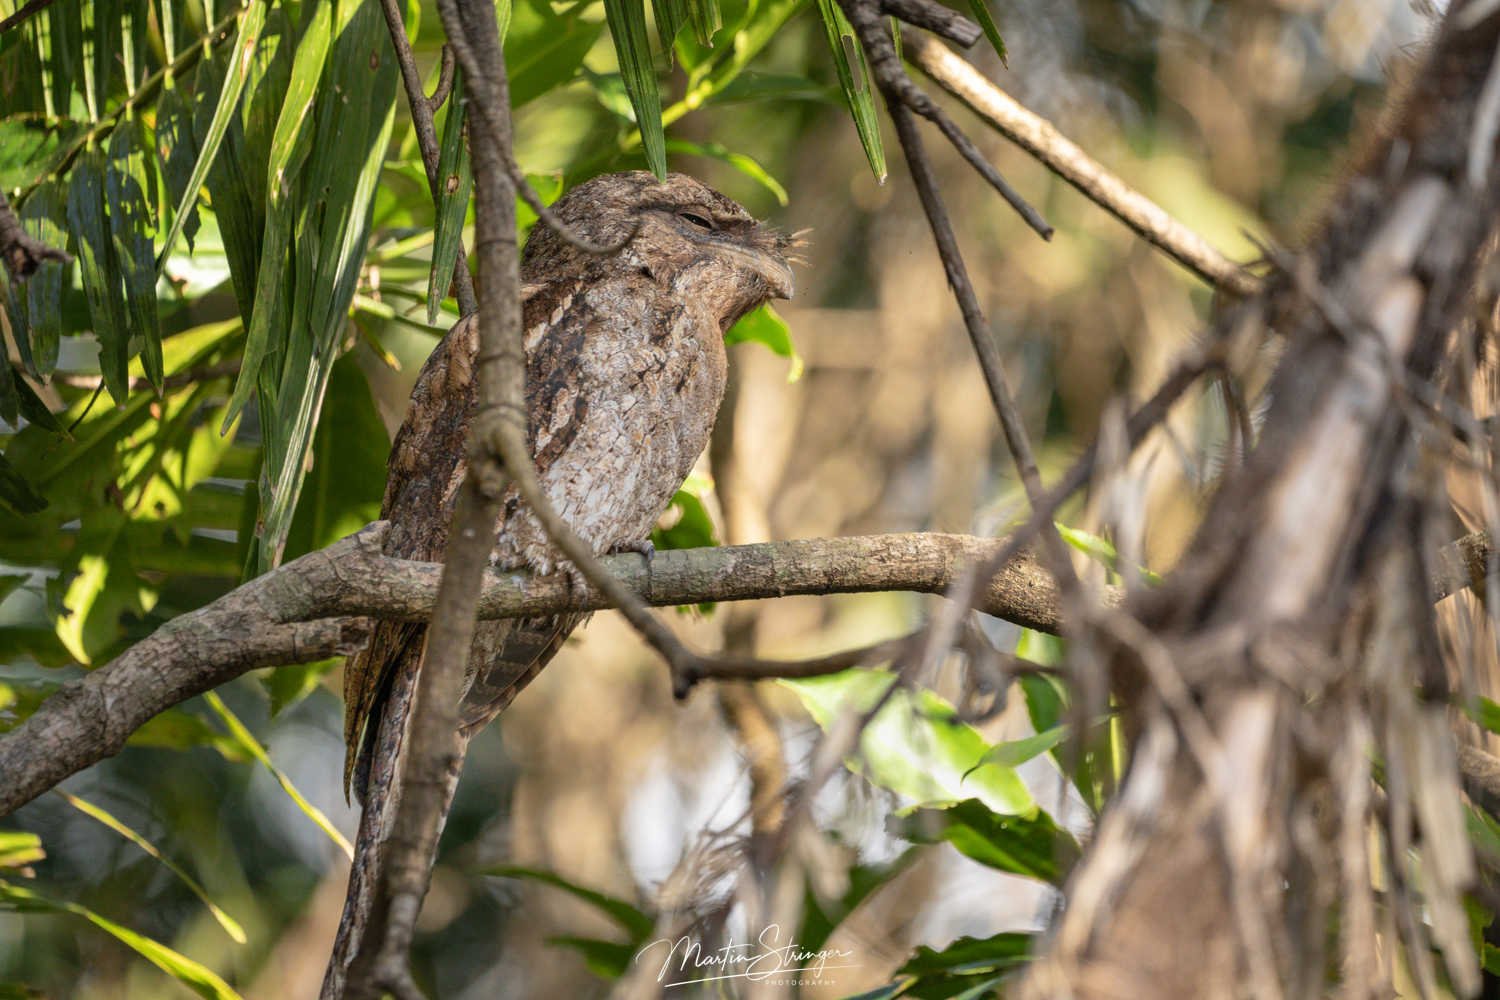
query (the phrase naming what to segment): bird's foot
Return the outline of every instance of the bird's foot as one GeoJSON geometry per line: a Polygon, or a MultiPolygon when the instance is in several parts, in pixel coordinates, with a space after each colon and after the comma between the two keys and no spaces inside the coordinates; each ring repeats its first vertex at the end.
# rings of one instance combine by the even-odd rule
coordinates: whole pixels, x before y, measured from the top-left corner
{"type": "Polygon", "coordinates": [[[648,566],[653,562],[656,554],[656,548],[651,539],[648,537],[637,541],[622,543],[611,548],[608,554],[613,555],[628,552],[634,552],[644,557],[648,566]]]}

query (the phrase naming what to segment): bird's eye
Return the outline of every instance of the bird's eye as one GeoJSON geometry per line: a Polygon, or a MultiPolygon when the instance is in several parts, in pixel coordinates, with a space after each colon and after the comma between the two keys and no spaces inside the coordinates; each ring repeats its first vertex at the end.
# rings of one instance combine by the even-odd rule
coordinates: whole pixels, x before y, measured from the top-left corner
{"type": "Polygon", "coordinates": [[[693,212],[685,211],[679,213],[679,218],[697,227],[711,232],[715,227],[711,221],[703,216],[693,212]]]}

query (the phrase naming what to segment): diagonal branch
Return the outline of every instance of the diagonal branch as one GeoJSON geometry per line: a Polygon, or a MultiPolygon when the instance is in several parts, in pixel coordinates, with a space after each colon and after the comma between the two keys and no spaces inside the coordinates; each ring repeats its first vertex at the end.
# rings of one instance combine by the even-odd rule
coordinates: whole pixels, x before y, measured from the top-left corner
{"type": "Polygon", "coordinates": [[[904,51],[915,66],[1007,138],[1011,140],[1145,240],[1212,285],[1238,295],[1249,295],[1259,287],[1258,280],[1149,198],[1135,190],[1059,132],[1050,122],[1027,109],[976,70],[967,60],[920,32],[903,32],[904,51]]]}

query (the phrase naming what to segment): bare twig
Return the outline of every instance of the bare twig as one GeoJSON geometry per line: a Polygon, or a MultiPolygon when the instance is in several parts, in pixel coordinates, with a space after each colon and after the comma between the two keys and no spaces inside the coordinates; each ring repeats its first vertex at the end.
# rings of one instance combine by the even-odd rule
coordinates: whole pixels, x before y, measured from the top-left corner
{"type": "Polygon", "coordinates": [[[444,43],[441,52],[441,58],[439,79],[432,94],[427,99],[428,108],[434,114],[439,110],[450,94],[455,77],[456,62],[451,47],[444,43]]]}
{"type": "Polygon", "coordinates": [[[1022,106],[962,58],[939,43],[917,32],[903,33],[904,54],[933,81],[960,100],[1003,135],[1020,146],[1086,196],[1116,217],[1134,232],[1209,283],[1237,295],[1248,295],[1258,287],[1260,281],[1212,247],[1206,240],[1100,164],[1047,121],[1022,106]]]}
{"type": "Polygon", "coordinates": [[[52,4],[56,0],[30,0],[14,13],[0,22],[0,34],[19,26],[33,16],[52,4]]]}
{"type": "MultiPolygon", "coordinates": [[[[439,93],[445,96],[453,81],[452,55],[445,45],[443,67],[436,94],[430,99],[422,91],[422,81],[406,32],[400,3],[396,0],[380,0],[401,73],[420,153],[434,205],[439,206],[443,180],[438,174],[440,162],[440,147],[435,128],[434,114],[442,102],[439,93]]],[[[472,315],[478,307],[464,249],[460,244],[455,261],[452,276],[453,290],[462,316],[472,315]]],[[[449,114],[459,113],[456,106],[449,114]]]]}
{"type": "Polygon", "coordinates": [[[929,0],[880,0],[880,7],[884,12],[909,24],[932,32],[965,48],[972,47],[983,35],[982,30],[978,24],[947,7],[929,0]]]}

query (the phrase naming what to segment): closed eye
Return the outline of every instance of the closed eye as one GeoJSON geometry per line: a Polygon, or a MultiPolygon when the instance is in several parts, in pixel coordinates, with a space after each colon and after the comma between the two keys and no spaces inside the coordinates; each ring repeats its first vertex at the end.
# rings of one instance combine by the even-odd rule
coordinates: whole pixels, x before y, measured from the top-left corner
{"type": "Polygon", "coordinates": [[[688,211],[679,212],[679,218],[699,228],[709,231],[713,231],[715,227],[711,220],[699,214],[688,211]]]}

